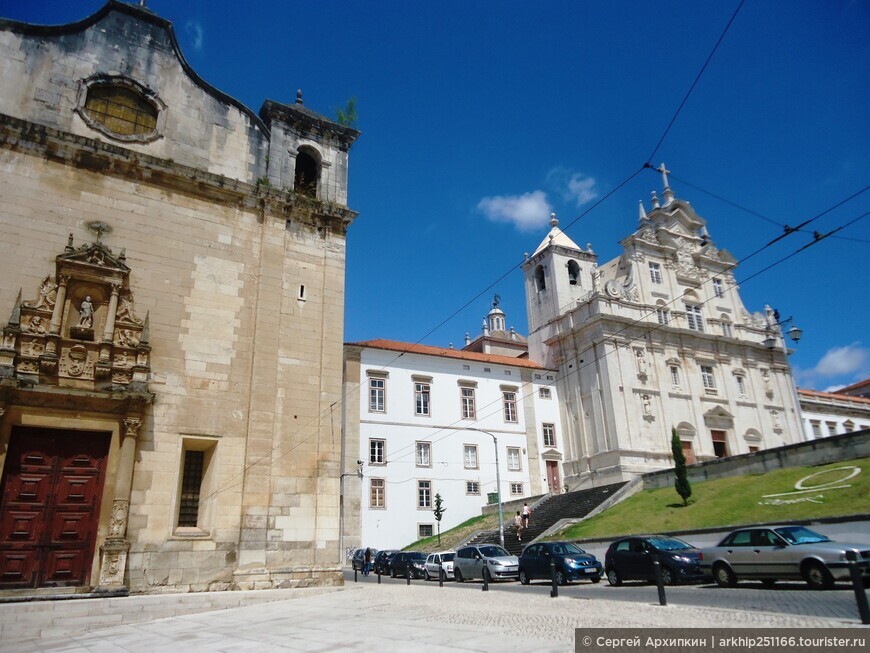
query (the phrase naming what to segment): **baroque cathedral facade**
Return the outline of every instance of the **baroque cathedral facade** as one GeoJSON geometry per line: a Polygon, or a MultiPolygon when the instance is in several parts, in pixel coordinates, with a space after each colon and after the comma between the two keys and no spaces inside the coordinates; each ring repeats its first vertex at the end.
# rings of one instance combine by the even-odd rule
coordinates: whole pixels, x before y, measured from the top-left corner
{"type": "Polygon", "coordinates": [[[803,441],[800,415],[783,335],[774,310],[748,312],[741,299],[735,277],[737,261],[727,250],[716,247],[703,219],[688,202],[675,196],[662,165],[664,188],[661,199],[654,193],[649,213],[641,202],[636,230],[621,241],[622,254],[602,264],[590,246],[581,248],[562,232],[554,215],[549,233],[523,265],[529,327],[529,358],[557,371],[564,445],[563,475],[571,489],[628,480],[642,473],[672,466],[672,433],[675,428],[689,464],[803,441]]]}
{"type": "Polygon", "coordinates": [[[339,524],[340,421],[333,413],[341,392],[346,231],[357,214],[347,207],[348,154],[359,132],[307,109],[299,93],[295,103],[265,102],[258,113],[206,83],[185,61],[169,22],[145,8],[111,0],[99,12],[74,24],[47,27],[0,20],[0,313],[0,484],[0,592],[137,592],[259,588],[341,583],[339,524]]]}

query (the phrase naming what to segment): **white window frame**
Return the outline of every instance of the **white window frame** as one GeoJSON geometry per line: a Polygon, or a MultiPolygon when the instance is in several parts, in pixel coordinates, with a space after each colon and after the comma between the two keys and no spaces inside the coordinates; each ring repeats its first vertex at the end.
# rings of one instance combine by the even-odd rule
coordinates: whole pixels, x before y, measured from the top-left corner
{"type": "Polygon", "coordinates": [[[811,431],[814,438],[822,438],[821,422],[818,420],[810,420],[811,431]]]}
{"type": "Polygon", "coordinates": [[[369,412],[378,413],[382,413],[386,412],[386,378],[379,376],[369,376],[369,412]]]}
{"type": "Polygon", "coordinates": [[[463,464],[465,469],[479,469],[479,457],[478,446],[473,444],[464,444],[463,453],[463,464]]]}
{"type": "Polygon", "coordinates": [[[722,298],[724,295],[724,285],[722,279],[713,277],[712,282],[715,296],[718,298],[722,298]]]}
{"type": "Polygon", "coordinates": [[[700,365],[703,386],[706,393],[711,394],[716,394],[716,388],[714,368],[708,365],[700,365]]]}
{"type": "Polygon", "coordinates": [[[661,269],[661,265],[657,262],[652,262],[652,260],[649,264],[650,277],[653,284],[659,285],[663,285],[663,278],[661,269]]]}
{"type": "Polygon", "coordinates": [[[373,509],[386,509],[386,484],[385,479],[372,477],[374,478],[370,478],[370,503],[369,507],[373,509]]]}
{"type": "Polygon", "coordinates": [[[521,482],[510,482],[510,494],[513,496],[521,496],[524,494],[523,483],[521,482]]]}
{"type": "Polygon", "coordinates": [[[423,381],[414,381],[414,387],[415,415],[427,417],[431,416],[431,383],[423,381]]]}
{"type": "Polygon", "coordinates": [[[466,481],[466,495],[480,495],[480,485],[479,481],[466,481]]]}
{"type": "Polygon", "coordinates": [[[522,466],[521,449],[518,447],[507,447],[507,465],[509,471],[522,471],[522,466]]]}
{"type": "Polygon", "coordinates": [[[461,411],[462,419],[475,420],[476,418],[476,390],[474,387],[466,386],[460,386],[461,411]]]}
{"type": "Polygon", "coordinates": [[[369,464],[381,466],[386,464],[386,440],[382,438],[369,438],[369,464]],[[377,449],[380,450],[378,455],[377,449]]]}
{"type": "Polygon", "coordinates": [[[422,539],[435,536],[434,525],[431,523],[418,523],[418,539],[422,539]],[[428,533],[423,531],[424,529],[428,530],[428,533]]]}
{"type": "Polygon", "coordinates": [[[431,442],[425,441],[416,441],[415,454],[416,466],[419,467],[432,468],[431,449],[431,442]]]}
{"type": "Polygon", "coordinates": [[[556,440],[555,423],[543,423],[542,425],[543,443],[545,447],[556,448],[556,440]]]}
{"type": "Polygon", "coordinates": [[[418,494],[417,499],[417,508],[421,510],[430,510],[432,507],[432,480],[418,480],[417,489],[418,494]]]}
{"type": "Polygon", "coordinates": [[[516,391],[503,391],[503,415],[505,423],[517,423],[518,421],[516,394],[516,391]]]}
{"type": "Polygon", "coordinates": [[[673,388],[681,388],[680,375],[680,369],[678,365],[669,365],[670,378],[671,382],[673,388]]]}
{"type": "Polygon", "coordinates": [[[744,375],[739,374],[735,376],[739,396],[743,397],[747,396],[746,387],[746,381],[744,375]]]}
{"type": "Polygon", "coordinates": [[[552,398],[551,388],[546,387],[540,387],[539,390],[539,398],[548,400],[552,398]]]}
{"type": "Polygon", "coordinates": [[[733,338],[733,327],[731,322],[727,321],[722,321],[721,324],[722,334],[724,337],[733,338]]]}
{"type": "Polygon", "coordinates": [[[687,324],[689,329],[701,333],[705,332],[703,317],[700,304],[695,304],[685,303],[687,324]]]}
{"type": "Polygon", "coordinates": [[[664,307],[657,307],[656,312],[657,320],[660,325],[668,325],[670,321],[670,313],[668,309],[664,307]]]}

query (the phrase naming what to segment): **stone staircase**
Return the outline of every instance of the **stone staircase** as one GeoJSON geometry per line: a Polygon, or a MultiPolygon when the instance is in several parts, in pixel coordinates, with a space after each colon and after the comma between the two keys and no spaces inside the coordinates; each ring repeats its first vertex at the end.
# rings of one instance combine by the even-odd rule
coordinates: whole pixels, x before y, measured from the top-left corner
{"type": "MultiPolygon", "coordinates": [[[[504,514],[504,545],[508,552],[518,556],[522,552],[523,548],[561,519],[584,517],[624,486],[626,482],[622,482],[601,487],[545,497],[533,509],[529,526],[523,533],[523,541],[518,541],[513,522],[515,511],[511,514],[504,514]]],[[[466,544],[499,543],[498,530],[479,532],[466,544]]]]}

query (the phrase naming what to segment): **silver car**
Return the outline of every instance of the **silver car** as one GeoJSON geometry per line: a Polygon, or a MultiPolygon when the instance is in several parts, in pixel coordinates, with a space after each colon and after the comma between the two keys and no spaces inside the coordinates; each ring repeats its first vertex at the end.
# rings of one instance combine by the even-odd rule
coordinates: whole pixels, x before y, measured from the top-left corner
{"type": "Polygon", "coordinates": [[[782,525],[778,526],[745,528],[734,531],[725,537],[718,546],[703,548],[701,566],[721,587],[734,587],[739,580],[747,579],[760,580],[768,586],[779,580],[805,580],[812,589],[831,589],[837,580],[848,580],[850,576],[846,556],[846,551],[855,551],[864,579],[870,578],[870,544],[850,544],[834,542],[825,536],[799,525],[782,525]]]}
{"type": "Polygon", "coordinates": [[[446,579],[454,579],[454,560],[455,552],[451,551],[445,551],[429,554],[425,562],[425,576],[427,580],[438,579],[442,569],[446,579]]]}
{"type": "Polygon", "coordinates": [[[514,580],[518,579],[518,557],[511,555],[502,547],[494,544],[469,545],[459,549],[454,558],[454,575],[457,582],[486,577],[487,581],[502,579],[514,580]]]}

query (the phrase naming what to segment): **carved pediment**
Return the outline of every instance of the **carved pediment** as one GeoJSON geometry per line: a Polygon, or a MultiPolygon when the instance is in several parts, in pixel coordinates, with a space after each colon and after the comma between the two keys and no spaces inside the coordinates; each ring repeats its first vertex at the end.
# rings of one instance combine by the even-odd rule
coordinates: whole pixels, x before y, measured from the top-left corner
{"type": "Polygon", "coordinates": [[[547,449],[541,453],[541,458],[544,460],[561,461],[563,458],[562,453],[554,449],[547,449]]]}

